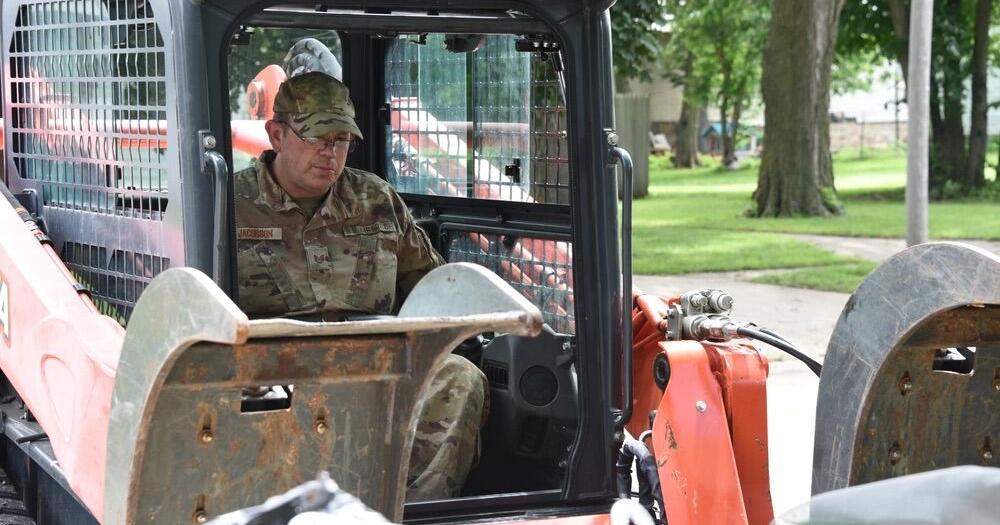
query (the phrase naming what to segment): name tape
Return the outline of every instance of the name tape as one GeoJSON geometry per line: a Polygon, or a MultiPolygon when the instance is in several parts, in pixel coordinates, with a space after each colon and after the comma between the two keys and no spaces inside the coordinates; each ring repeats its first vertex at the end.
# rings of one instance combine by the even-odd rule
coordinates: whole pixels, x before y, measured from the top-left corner
{"type": "Polygon", "coordinates": [[[237,233],[237,240],[282,240],[282,230],[278,228],[245,227],[247,228],[238,228],[237,233]]]}

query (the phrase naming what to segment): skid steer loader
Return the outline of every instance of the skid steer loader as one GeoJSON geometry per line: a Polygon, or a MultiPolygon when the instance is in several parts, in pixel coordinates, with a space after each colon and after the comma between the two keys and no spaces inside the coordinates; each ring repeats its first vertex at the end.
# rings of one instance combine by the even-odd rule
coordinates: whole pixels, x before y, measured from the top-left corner
{"type": "MultiPolygon", "coordinates": [[[[0,203],[0,458],[5,475],[0,491],[0,522],[78,524],[203,523],[287,491],[327,470],[337,485],[394,521],[425,522],[560,520],[577,523],[607,523],[612,502],[631,495],[631,465],[636,464],[642,506],[652,519],[676,524],[765,524],[771,520],[765,399],[768,365],[757,343],[794,348],[779,335],[731,318],[732,298],[720,290],[696,290],[672,299],[632,293],[630,259],[631,160],[614,133],[609,0],[515,0],[458,3],[445,0],[283,1],[215,0],[6,0],[2,1],[4,169],[0,203]],[[448,263],[423,279],[395,317],[328,323],[282,318],[250,319],[238,306],[232,176],[260,152],[275,85],[300,66],[290,49],[321,43],[353,95],[365,140],[347,161],[392,183],[448,263]],[[452,350],[469,356],[489,378],[491,405],[479,463],[456,499],[404,503],[404,485],[420,390],[437,363],[452,350]],[[270,387],[264,399],[247,397],[252,387],[270,387]],[[615,167],[622,170],[621,221],[615,167]]],[[[958,464],[993,465],[1000,385],[1000,260],[959,244],[919,246],[890,260],[861,285],[842,315],[822,369],[813,487],[816,492],[958,464]]]]}

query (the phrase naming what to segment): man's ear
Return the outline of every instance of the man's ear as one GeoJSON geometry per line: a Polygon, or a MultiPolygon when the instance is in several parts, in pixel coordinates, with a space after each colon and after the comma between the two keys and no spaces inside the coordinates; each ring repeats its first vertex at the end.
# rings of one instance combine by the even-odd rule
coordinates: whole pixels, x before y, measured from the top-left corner
{"type": "Polygon", "coordinates": [[[280,150],[285,131],[284,126],[277,121],[273,120],[269,120],[265,122],[265,129],[272,148],[277,154],[280,150]]]}

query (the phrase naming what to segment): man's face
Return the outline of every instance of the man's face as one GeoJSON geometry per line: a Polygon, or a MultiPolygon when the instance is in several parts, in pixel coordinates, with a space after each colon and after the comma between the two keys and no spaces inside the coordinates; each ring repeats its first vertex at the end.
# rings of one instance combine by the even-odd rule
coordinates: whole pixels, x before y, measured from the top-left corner
{"type": "Polygon", "coordinates": [[[273,148],[277,154],[273,168],[274,176],[285,191],[294,198],[322,197],[338,179],[344,168],[349,149],[349,141],[353,138],[350,132],[331,133],[322,137],[318,144],[311,144],[296,133],[289,125],[270,120],[267,124],[267,129],[273,148]]]}

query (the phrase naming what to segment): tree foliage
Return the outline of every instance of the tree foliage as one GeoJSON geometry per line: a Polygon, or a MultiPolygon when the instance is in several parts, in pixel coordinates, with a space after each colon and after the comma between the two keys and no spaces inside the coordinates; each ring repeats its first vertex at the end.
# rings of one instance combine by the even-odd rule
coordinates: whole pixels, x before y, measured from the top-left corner
{"type": "MultiPolygon", "coordinates": [[[[1000,65],[1000,41],[990,41],[988,31],[976,32],[977,18],[981,29],[1000,22],[1000,3],[989,0],[937,0],[934,4],[933,32],[931,46],[931,118],[930,179],[932,195],[939,197],[955,194],[967,194],[985,183],[982,170],[985,134],[986,88],[984,79],[988,65],[1000,65]],[[965,134],[964,120],[973,123],[969,136],[965,134]],[[967,108],[966,101],[971,93],[974,103],[967,108]],[[974,56],[983,56],[987,59],[973,60],[974,56]],[[980,51],[973,53],[978,41],[980,51]],[[969,113],[975,105],[975,114],[969,113]]],[[[847,3],[843,10],[839,32],[838,61],[857,61],[867,55],[896,61],[905,75],[908,68],[909,14],[910,6],[908,0],[861,0],[847,3]]]]}
{"type": "Polygon", "coordinates": [[[853,55],[835,55],[831,73],[831,89],[834,94],[843,94],[861,91],[866,91],[870,89],[879,75],[877,66],[889,61],[880,58],[875,52],[860,52],[853,55]]]}
{"type": "Polygon", "coordinates": [[[768,3],[760,0],[671,0],[668,4],[668,11],[672,17],[671,35],[663,54],[669,77],[685,89],[685,101],[698,108],[713,103],[720,111],[723,142],[724,163],[730,166],[735,160],[735,142],[741,116],[755,98],[760,83],[761,55],[770,13],[768,3]]]}
{"type": "Polygon", "coordinates": [[[623,83],[629,79],[638,79],[644,81],[651,81],[650,66],[655,63],[660,54],[661,43],[658,39],[658,33],[655,28],[666,23],[666,0],[619,0],[611,10],[613,58],[616,77],[619,81],[619,88],[624,87],[623,83]]]}

